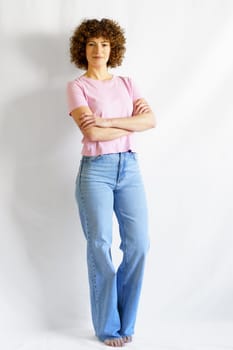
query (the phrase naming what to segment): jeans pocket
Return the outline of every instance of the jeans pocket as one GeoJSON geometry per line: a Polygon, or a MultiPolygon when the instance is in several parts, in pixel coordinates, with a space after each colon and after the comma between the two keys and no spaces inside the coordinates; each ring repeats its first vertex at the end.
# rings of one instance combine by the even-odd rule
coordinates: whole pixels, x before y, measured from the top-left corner
{"type": "Polygon", "coordinates": [[[83,161],[88,162],[94,162],[99,160],[103,158],[103,155],[100,155],[96,156],[83,156],[83,161]]]}
{"type": "Polygon", "coordinates": [[[133,152],[132,155],[133,155],[133,159],[136,161],[138,161],[138,154],[135,152],[133,152]]]}
{"type": "Polygon", "coordinates": [[[77,185],[78,182],[80,178],[83,166],[83,157],[80,161],[78,172],[76,177],[75,184],[77,185]]]}

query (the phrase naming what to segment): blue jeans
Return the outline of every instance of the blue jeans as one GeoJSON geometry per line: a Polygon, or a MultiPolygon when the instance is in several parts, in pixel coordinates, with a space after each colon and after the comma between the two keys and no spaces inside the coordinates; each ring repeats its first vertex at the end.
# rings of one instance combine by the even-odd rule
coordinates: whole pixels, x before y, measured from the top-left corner
{"type": "Polygon", "coordinates": [[[136,153],[130,152],[92,156],[83,156],[81,161],[76,183],[76,195],[82,227],[87,241],[87,258],[92,318],[96,336],[102,341],[108,338],[118,338],[133,335],[142,282],[146,256],[149,246],[146,198],[140,173],[136,153]],[[115,271],[111,256],[112,230],[112,221],[114,211],[118,220],[121,242],[120,248],[124,254],[119,268],[115,271]]]}

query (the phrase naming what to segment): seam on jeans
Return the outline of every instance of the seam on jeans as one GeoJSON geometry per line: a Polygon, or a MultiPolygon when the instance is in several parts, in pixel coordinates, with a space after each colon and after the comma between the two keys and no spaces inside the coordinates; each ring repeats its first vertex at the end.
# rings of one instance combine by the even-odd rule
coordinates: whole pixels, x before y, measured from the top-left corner
{"type": "MultiPolygon", "coordinates": [[[[123,267],[125,271],[126,267],[127,269],[128,261],[128,250],[127,237],[125,228],[125,224],[123,221],[123,224],[121,219],[120,219],[121,221],[121,225],[123,229],[123,235],[124,237],[123,246],[125,250],[125,259],[123,267]]],[[[122,305],[126,304],[125,303],[125,299],[126,299],[125,295],[126,289],[125,284],[125,280],[122,286],[122,305]]]]}
{"type": "MultiPolygon", "coordinates": [[[[121,211],[116,208],[115,209],[115,213],[116,211],[118,221],[119,223],[119,227],[121,231],[121,236],[123,251],[123,256],[124,254],[123,260],[120,267],[121,267],[121,275],[124,276],[124,272],[128,263],[128,254],[126,240],[125,228],[122,220],[121,219],[120,212],[121,211]]],[[[121,305],[123,306],[125,302],[125,280],[124,279],[122,284],[122,281],[120,287],[121,289],[121,305]]]]}
{"type": "MultiPolygon", "coordinates": [[[[91,250],[91,255],[89,256],[91,263],[91,278],[93,285],[94,305],[91,306],[95,308],[94,312],[95,316],[94,324],[95,322],[95,326],[96,328],[99,323],[98,321],[97,323],[97,318],[99,318],[98,301],[98,296],[96,280],[96,275],[93,255],[91,250]]],[[[86,212],[87,210],[85,205],[85,201],[81,188],[82,188],[81,179],[83,167],[83,165],[80,172],[79,181],[80,201],[82,205],[83,209],[82,215],[84,223],[84,228],[83,228],[86,233],[87,244],[89,241],[89,230],[88,221],[86,216],[86,212]]]]}
{"type": "Polygon", "coordinates": [[[77,183],[78,185],[80,181],[80,176],[82,171],[83,165],[83,161],[84,163],[83,158],[83,156],[80,161],[80,162],[79,166],[78,171],[75,182],[75,183],[77,187],[77,183]]]}
{"type": "Polygon", "coordinates": [[[120,169],[122,160],[122,156],[120,152],[119,154],[118,165],[117,172],[116,183],[116,187],[120,181],[119,179],[120,177],[120,169]]]}

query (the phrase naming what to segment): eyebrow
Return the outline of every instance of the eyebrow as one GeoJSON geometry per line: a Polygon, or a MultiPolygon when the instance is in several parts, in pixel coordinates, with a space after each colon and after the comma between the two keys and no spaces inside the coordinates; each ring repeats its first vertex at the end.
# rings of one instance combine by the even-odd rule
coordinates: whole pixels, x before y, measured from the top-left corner
{"type": "MultiPolygon", "coordinates": [[[[107,43],[105,42],[109,43],[111,41],[107,40],[104,40],[100,42],[103,43],[107,43]]],[[[89,43],[90,42],[94,42],[95,43],[97,41],[91,40],[86,41],[89,43]]]]}

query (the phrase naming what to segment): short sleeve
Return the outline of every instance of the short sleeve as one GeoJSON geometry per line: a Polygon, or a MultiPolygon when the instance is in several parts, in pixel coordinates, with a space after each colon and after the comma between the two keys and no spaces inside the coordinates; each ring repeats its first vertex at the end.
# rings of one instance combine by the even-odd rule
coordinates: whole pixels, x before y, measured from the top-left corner
{"type": "Polygon", "coordinates": [[[82,88],[78,83],[76,80],[69,82],[67,84],[67,94],[68,112],[70,116],[73,110],[82,106],[88,106],[87,100],[86,100],[83,89],[82,88]]]}
{"type": "Polygon", "coordinates": [[[131,90],[132,98],[133,102],[137,100],[138,99],[143,98],[143,97],[140,91],[134,81],[130,78],[131,90]]]}

